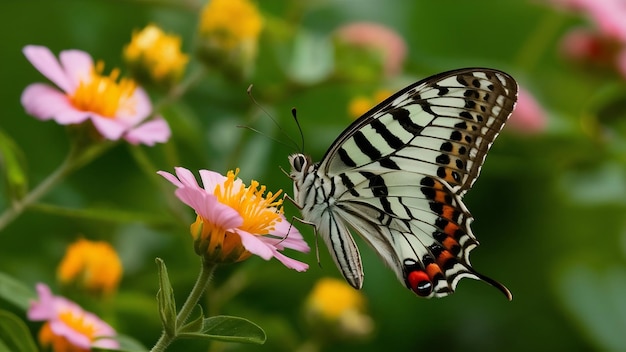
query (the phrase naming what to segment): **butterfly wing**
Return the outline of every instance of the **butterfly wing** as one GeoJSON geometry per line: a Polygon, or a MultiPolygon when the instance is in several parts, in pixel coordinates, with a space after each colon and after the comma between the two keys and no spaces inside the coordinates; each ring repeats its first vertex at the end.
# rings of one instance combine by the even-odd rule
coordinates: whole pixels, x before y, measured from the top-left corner
{"type": "MultiPolygon", "coordinates": [[[[335,141],[317,167],[318,176],[330,179],[335,190],[332,212],[359,233],[395,272],[399,279],[419,295],[428,297],[445,295],[453,292],[460,278],[467,277],[484,280],[497,287],[510,299],[510,292],[502,285],[476,272],[469,263],[469,252],[478,244],[470,228],[472,217],[462,201],[462,197],[476,181],[488,151],[513,109],[516,101],[517,84],[507,73],[491,69],[472,68],[450,71],[433,76],[405,88],[375,107],[348,127],[335,141]]],[[[346,240],[346,231],[334,232],[325,237],[329,247],[340,248],[339,243],[346,240]]],[[[355,267],[344,267],[349,260],[338,260],[335,253],[335,261],[344,274],[361,270],[355,267]]]]}

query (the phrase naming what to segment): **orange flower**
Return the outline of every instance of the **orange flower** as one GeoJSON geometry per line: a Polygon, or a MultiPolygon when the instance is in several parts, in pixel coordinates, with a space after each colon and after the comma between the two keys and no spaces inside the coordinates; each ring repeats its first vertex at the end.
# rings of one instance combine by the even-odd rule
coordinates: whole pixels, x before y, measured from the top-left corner
{"type": "Polygon", "coordinates": [[[117,288],[122,275],[122,265],[120,259],[112,246],[106,242],[91,241],[84,239],[80,239],[67,247],[66,253],[59,266],[57,271],[57,275],[62,284],[69,285],[74,285],[93,293],[105,295],[109,295],[114,292],[117,288]]]}

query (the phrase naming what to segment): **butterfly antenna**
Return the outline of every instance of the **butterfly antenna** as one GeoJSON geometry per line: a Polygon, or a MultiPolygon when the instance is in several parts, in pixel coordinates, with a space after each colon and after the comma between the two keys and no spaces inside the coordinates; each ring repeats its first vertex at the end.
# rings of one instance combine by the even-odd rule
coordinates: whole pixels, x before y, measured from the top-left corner
{"type": "MultiPolygon", "coordinates": [[[[274,141],[276,141],[285,146],[291,148],[295,146],[295,149],[298,149],[298,144],[285,132],[277,121],[273,117],[261,104],[257,102],[252,93],[253,86],[251,83],[246,92],[254,104],[270,118],[270,119],[278,129],[294,146],[290,146],[286,143],[270,137],[274,141]]],[[[251,128],[247,128],[258,133],[259,131],[251,128]]]]}
{"type": "Polygon", "coordinates": [[[299,131],[301,139],[301,151],[303,154],[304,150],[304,137],[303,132],[301,126],[297,117],[297,111],[295,107],[293,108],[292,108],[291,112],[299,131]]]}

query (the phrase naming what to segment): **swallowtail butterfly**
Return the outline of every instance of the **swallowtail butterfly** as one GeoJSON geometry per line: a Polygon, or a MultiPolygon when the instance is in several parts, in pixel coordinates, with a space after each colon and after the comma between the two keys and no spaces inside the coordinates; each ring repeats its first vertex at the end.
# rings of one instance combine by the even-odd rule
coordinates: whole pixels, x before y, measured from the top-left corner
{"type": "Polygon", "coordinates": [[[422,297],[443,297],[453,292],[461,278],[466,277],[485,281],[502,291],[510,301],[512,295],[505,286],[475,271],[470,264],[469,253],[478,243],[470,228],[473,218],[463,202],[463,197],[477,179],[488,151],[514,108],[517,94],[517,85],[514,79],[504,72],[483,68],[465,68],[437,74],[404,88],[357,119],[334,141],[320,162],[315,163],[303,153],[288,156],[291,167],[290,177],[294,183],[294,201],[301,211],[304,222],[312,224],[325,243],[335,263],[349,284],[358,289],[362,287],[364,276],[360,254],[351,233],[356,232],[371,246],[407,287],[422,297]]]}

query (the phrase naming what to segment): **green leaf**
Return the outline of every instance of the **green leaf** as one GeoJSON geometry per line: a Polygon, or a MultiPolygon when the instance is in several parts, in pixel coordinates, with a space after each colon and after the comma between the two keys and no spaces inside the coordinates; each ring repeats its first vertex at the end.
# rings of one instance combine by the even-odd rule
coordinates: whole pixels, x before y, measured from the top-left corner
{"type": "Polygon", "coordinates": [[[0,349],[3,350],[18,352],[38,352],[37,347],[32,337],[28,328],[22,319],[21,319],[14,314],[0,309],[0,349]]]}
{"type": "Polygon", "coordinates": [[[215,316],[204,319],[201,333],[180,333],[179,338],[195,338],[216,340],[230,342],[234,342],[254,344],[264,344],[267,338],[263,329],[254,323],[244,318],[228,316],[215,316]]]}
{"type": "Polygon", "coordinates": [[[159,290],[157,294],[157,299],[159,312],[164,329],[169,336],[176,336],[176,311],[175,300],[172,286],[171,286],[165,263],[160,258],[156,258],[156,262],[158,266],[159,284],[159,290]]]}
{"type": "Polygon", "coordinates": [[[7,195],[12,199],[20,199],[26,194],[28,187],[28,182],[25,170],[25,164],[23,154],[14,141],[0,129],[0,168],[4,169],[4,177],[7,188],[7,195]]]}
{"type": "Polygon", "coordinates": [[[204,317],[202,308],[199,304],[193,309],[195,310],[199,310],[199,313],[197,318],[190,322],[186,324],[179,329],[179,333],[192,333],[201,332],[203,328],[204,324],[204,317]]]}
{"type": "Polygon", "coordinates": [[[31,300],[36,300],[36,292],[30,287],[10,276],[1,272],[0,273],[0,297],[18,307],[24,311],[28,309],[31,300]]]}

